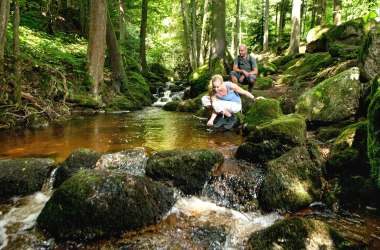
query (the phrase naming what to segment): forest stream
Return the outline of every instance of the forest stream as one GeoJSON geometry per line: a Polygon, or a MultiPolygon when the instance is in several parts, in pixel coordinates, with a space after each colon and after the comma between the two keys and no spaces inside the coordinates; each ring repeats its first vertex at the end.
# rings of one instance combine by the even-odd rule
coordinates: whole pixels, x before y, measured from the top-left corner
{"type": "MultiPolygon", "coordinates": [[[[0,204],[0,249],[246,249],[246,241],[251,233],[263,229],[288,216],[284,214],[274,213],[265,213],[259,210],[252,212],[242,212],[231,208],[220,206],[224,204],[223,197],[214,197],[210,192],[213,188],[205,184],[202,195],[179,197],[173,208],[161,222],[132,232],[126,232],[119,237],[88,243],[57,243],[40,232],[35,227],[36,218],[53,192],[48,181],[42,191],[29,196],[13,198],[9,204],[0,204]]],[[[45,128],[36,129],[18,128],[0,131],[0,159],[32,157],[48,157],[62,163],[76,148],[89,148],[103,153],[120,151],[126,149],[144,148],[148,156],[158,151],[182,148],[216,149],[223,153],[225,160],[222,169],[238,173],[239,168],[243,168],[246,163],[235,160],[233,156],[238,146],[245,138],[237,131],[218,132],[210,130],[203,120],[190,113],[168,112],[156,107],[151,107],[140,111],[113,113],[79,114],[70,121],[52,124],[45,128]]],[[[336,214],[313,206],[299,213],[298,215],[320,219],[335,227],[347,237],[370,249],[380,249],[380,218],[368,213],[341,212],[336,214]]],[[[259,183],[262,176],[262,170],[258,169],[252,176],[259,183]]],[[[216,185],[223,186],[223,180],[219,181],[216,185]]]]}

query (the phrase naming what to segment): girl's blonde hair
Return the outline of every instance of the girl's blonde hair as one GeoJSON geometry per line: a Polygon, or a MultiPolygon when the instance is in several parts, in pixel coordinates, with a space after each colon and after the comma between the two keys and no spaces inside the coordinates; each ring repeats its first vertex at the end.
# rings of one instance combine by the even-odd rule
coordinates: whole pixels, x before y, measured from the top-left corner
{"type": "Polygon", "coordinates": [[[222,83],[224,82],[223,77],[221,75],[217,74],[215,75],[214,75],[210,81],[209,85],[210,95],[216,94],[215,93],[215,91],[213,87],[213,83],[217,81],[220,81],[222,83]]]}

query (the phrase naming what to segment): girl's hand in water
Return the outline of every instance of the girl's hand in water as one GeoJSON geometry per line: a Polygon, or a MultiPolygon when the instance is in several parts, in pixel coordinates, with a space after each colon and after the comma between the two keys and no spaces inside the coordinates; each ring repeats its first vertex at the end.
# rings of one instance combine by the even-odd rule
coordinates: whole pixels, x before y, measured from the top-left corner
{"type": "Polygon", "coordinates": [[[213,120],[210,119],[207,123],[207,126],[213,126],[213,120]]]}

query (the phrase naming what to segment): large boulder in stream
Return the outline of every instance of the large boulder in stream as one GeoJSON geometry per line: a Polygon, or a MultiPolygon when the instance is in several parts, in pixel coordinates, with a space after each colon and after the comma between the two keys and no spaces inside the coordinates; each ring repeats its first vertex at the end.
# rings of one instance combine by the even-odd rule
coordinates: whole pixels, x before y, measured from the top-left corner
{"type": "Polygon", "coordinates": [[[13,196],[28,195],[41,190],[44,183],[47,181],[50,171],[54,165],[54,161],[50,159],[28,158],[21,159],[13,160],[9,159],[0,161],[0,201],[7,199],[13,196]]]}
{"type": "Polygon", "coordinates": [[[210,176],[210,172],[213,167],[223,162],[224,158],[221,152],[215,150],[199,149],[178,149],[174,150],[161,151],[156,153],[148,159],[146,170],[146,174],[156,180],[166,180],[170,181],[186,195],[195,194],[199,193],[210,176]]]}
{"type": "Polygon", "coordinates": [[[355,115],[359,107],[360,93],[359,68],[354,67],[322,82],[313,88],[305,92],[300,96],[296,105],[296,113],[301,115],[305,118],[307,122],[314,123],[332,123],[341,121],[349,118],[355,115]]]}
{"type": "Polygon", "coordinates": [[[62,184],[66,180],[78,172],[82,169],[89,169],[94,167],[96,163],[100,158],[101,154],[90,149],[81,148],[76,150],[63,162],[58,166],[56,173],[55,180],[52,186],[55,188],[62,184]]]}
{"type": "Polygon", "coordinates": [[[277,158],[268,162],[266,165],[266,173],[262,184],[260,188],[258,198],[260,206],[264,209],[270,211],[280,210],[291,211],[296,211],[307,206],[314,201],[319,198],[321,193],[322,183],[320,178],[321,174],[321,168],[315,162],[314,158],[316,158],[314,152],[310,153],[307,147],[297,147],[277,158]]]}
{"type": "Polygon", "coordinates": [[[263,230],[253,233],[250,237],[248,243],[248,248],[253,250],[272,249],[359,249],[353,243],[348,240],[335,229],[323,222],[318,220],[298,217],[291,217],[278,222],[263,230]]]}
{"type": "Polygon", "coordinates": [[[138,229],[157,222],[169,211],[174,203],[173,191],[163,184],[151,180],[145,177],[135,176],[119,171],[100,170],[86,169],[79,172],[66,181],[56,190],[43,209],[37,219],[38,227],[43,229],[49,234],[58,240],[69,240],[82,241],[109,236],[117,235],[125,231],[138,229]]]}
{"type": "Polygon", "coordinates": [[[254,127],[254,130],[250,133],[245,142],[239,145],[235,155],[237,159],[242,159],[256,163],[263,163],[269,160],[276,158],[295,147],[305,145],[306,137],[306,124],[304,119],[300,116],[296,114],[282,115],[278,118],[254,127]]]}

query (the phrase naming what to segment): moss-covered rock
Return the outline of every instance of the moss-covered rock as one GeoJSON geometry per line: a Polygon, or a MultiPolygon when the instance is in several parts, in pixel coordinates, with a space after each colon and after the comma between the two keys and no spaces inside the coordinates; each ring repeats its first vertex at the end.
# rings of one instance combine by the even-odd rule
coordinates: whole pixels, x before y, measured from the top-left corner
{"type": "Polygon", "coordinates": [[[262,90],[271,88],[273,86],[273,82],[272,78],[268,77],[261,77],[259,78],[258,78],[254,86],[255,89],[259,89],[262,90]]]}
{"type": "Polygon", "coordinates": [[[368,155],[370,160],[371,168],[371,175],[374,179],[378,187],[380,188],[380,87],[378,87],[376,92],[369,106],[368,113],[368,155]]]}
{"type": "Polygon", "coordinates": [[[245,142],[239,146],[235,154],[236,158],[247,160],[251,162],[255,162],[262,163],[277,157],[297,146],[305,145],[306,135],[306,125],[305,121],[301,116],[294,114],[289,114],[291,115],[282,116],[278,118],[254,127],[254,128],[247,138],[245,142]]]}
{"type": "Polygon", "coordinates": [[[326,165],[326,169],[329,176],[341,176],[360,175],[364,176],[369,177],[370,172],[370,168],[369,161],[367,155],[367,122],[360,122],[349,126],[343,129],[339,136],[335,141],[331,149],[331,153],[326,165]]]}
{"type": "Polygon", "coordinates": [[[312,160],[306,147],[297,147],[277,158],[270,161],[266,164],[267,171],[260,189],[258,198],[260,206],[266,210],[272,211],[277,210],[294,211],[307,206],[320,196],[322,186],[320,177],[321,175],[321,171],[312,160]]]}
{"type": "Polygon", "coordinates": [[[326,80],[304,93],[300,96],[296,105],[296,112],[304,117],[308,122],[315,123],[326,123],[337,122],[349,118],[356,114],[359,106],[360,92],[359,69],[355,67],[341,73],[336,76],[326,80]]]}
{"type": "Polygon", "coordinates": [[[143,76],[136,72],[135,72],[129,71],[131,72],[127,72],[127,84],[125,94],[126,98],[132,100],[133,104],[134,102],[135,109],[141,109],[142,107],[149,106],[152,104],[152,100],[153,98],[150,92],[150,89],[143,76]]]}
{"type": "Polygon", "coordinates": [[[380,66],[379,68],[380,62],[380,24],[378,24],[371,29],[365,37],[360,49],[359,56],[359,66],[362,74],[365,79],[370,80],[376,76],[380,71],[380,66]]]}
{"type": "Polygon", "coordinates": [[[85,149],[81,148],[83,149],[78,149],[73,152],[67,159],[58,166],[56,173],[55,180],[52,186],[55,188],[59,186],[66,180],[82,169],[87,169],[95,167],[96,162],[101,158],[101,154],[90,149],[85,149]]]}
{"type": "Polygon", "coordinates": [[[296,62],[292,61],[293,65],[289,67],[288,66],[279,80],[279,83],[287,84],[293,86],[296,82],[300,82],[310,80],[320,71],[329,66],[335,63],[336,59],[332,58],[330,54],[325,52],[319,52],[321,53],[309,54],[305,54],[305,58],[299,58],[296,62]]]}
{"type": "Polygon", "coordinates": [[[278,69],[276,65],[275,64],[268,61],[264,61],[266,62],[258,62],[257,64],[259,72],[259,76],[264,77],[262,76],[267,76],[272,75],[276,73],[278,69]]]}
{"type": "Polygon", "coordinates": [[[352,60],[344,61],[335,65],[331,65],[331,66],[326,68],[321,71],[318,72],[314,78],[313,82],[315,83],[319,83],[322,82],[322,81],[335,76],[340,73],[353,67],[356,67],[357,65],[357,60],[356,59],[352,60]]]}
{"type": "Polygon", "coordinates": [[[28,195],[35,192],[40,191],[44,183],[47,179],[50,171],[53,166],[54,161],[50,159],[28,158],[23,159],[11,160],[0,160],[0,201],[7,199],[13,196],[28,195]]]}
{"type": "Polygon", "coordinates": [[[105,109],[109,111],[113,111],[128,110],[135,110],[136,108],[134,101],[124,96],[119,96],[108,103],[105,109]]]}
{"type": "Polygon", "coordinates": [[[267,249],[355,249],[354,244],[345,238],[336,230],[321,221],[312,219],[297,217],[291,217],[278,222],[267,228],[261,231],[259,231],[251,235],[248,244],[250,249],[260,250],[267,249]]]}
{"type": "Polygon", "coordinates": [[[208,63],[207,63],[200,67],[199,67],[193,71],[189,78],[190,86],[191,86],[190,95],[191,97],[195,97],[202,93],[206,91],[210,82],[211,78],[211,75],[210,75],[208,63]]]}
{"type": "Polygon", "coordinates": [[[133,230],[155,223],[163,217],[170,209],[174,202],[173,191],[164,185],[153,181],[145,177],[135,176],[115,171],[95,170],[86,169],[79,172],[66,181],[56,190],[43,209],[37,219],[38,227],[44,229],[52,236],[58,240],[73,240],[82,241],[109,236],[118,235],[124,231],[133,230]]]}
{"type": "Polygon", "coordinates": [[[246,114],[245,118],[245,122],[248,123],[246,127],[248,131],[250,131],[254,130],[254,126],[260,125],[261,124],[272,120],[278,118],[283,115],[281,109],[279,101],[275,99],[271,99],[267,98],[269,99],[260,99],[255,102],[251,108],[246,114]]]}
{"type": "Polygon", "coordinates": [[[308,53],[325,52],[327,47],[326,42],[326,34],[332,27],[333,26],[319,25],[310,30],[307,35],[306,42],[307,40],[306,51],[308,53]]]}
{"type": "Polygon", "coordinates": [[[178,100],[167,103],[163,106],[163,109],[167,111],[171,111],[188,112],[194,112],[199,110],[202,106],[201,101],[199,97],[195,98],[186,100],[178,100]]]}
{"type": "Polygon", "coordinates": [[[202,190],[203,186],[209,177],[211,169],[216,165],[224,161],[223,155],[219,152],[215,150],[197,149],[178,149],[176,150],[171,150],[158,152],[149,158],[146,167],[146,174],[156,180],[169,180],[185,194],[197,194],[202,190]]]}
{"type": "Polygon", "coordinates": [[[278,68],[282,69],[286,69],[286,67],[285,65],[291,61],[298,58],[303,58],[304,56],[304,54],[291,54],[287,55],[281,56],[272,61],[272,63],[278,67],[278,68]]]}
{"type": "Polygon", "coordinates": [[[350,20],[332,28],[326,33],[327,42],[327,46],[328,48],[334,44],[360,45],[362,41],[364,33],[364,25],[363,20],[362,18],[358,18],[356,19],[350,20]]]}
{"type": "Polygon", "coordinates": [[[73,95],[69,95],[67,100],[76,104],[81,107],[90,108],[94,109],[98,108],[102,106],[102,102],[99,100],[93,99],[92,97],[80,94],[71,94],[73,95]]]}

